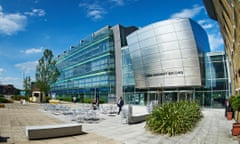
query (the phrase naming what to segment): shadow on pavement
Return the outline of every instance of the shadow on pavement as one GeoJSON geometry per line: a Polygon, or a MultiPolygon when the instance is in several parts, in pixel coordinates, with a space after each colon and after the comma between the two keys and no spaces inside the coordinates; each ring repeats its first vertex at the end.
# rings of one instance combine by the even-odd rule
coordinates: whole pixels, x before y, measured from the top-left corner
{"type": "Polygon", "coordinates": [[[0,143],[5,142],[7,142],[7,139],[11,138],[9,137],[1,137],[0,135],[0,143]]]}

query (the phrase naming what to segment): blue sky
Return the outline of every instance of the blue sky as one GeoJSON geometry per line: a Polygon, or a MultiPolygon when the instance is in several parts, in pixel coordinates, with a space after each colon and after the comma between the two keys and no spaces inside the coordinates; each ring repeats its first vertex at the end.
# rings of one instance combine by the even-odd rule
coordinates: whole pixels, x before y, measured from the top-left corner
{"type": "Polygon", "coordinates": [[[217,23],[209,18],[204,7],[202,0],[171,0],[167,1],[159,0],[56,0],[0,0],[0,84],[12,84],[18,88],[22,88],[23,81],[23,77],[30,76],[33,81],[35,80],[35,70],[38,60],[42,55],[43,51],[47,48],[53,51],[54,56],[61,54],[72,45],[77,45],[80,39],[85,38],[93,32],[101,28],[106,25],[112,25],[120,24],[126,26],[135,26],[142,27],[155,22],[172,18],[188,17],[199,23],[206,31],[209,37],[210,45],[212,51],[223,51],[223,43],[219,28],[217,23]]]}

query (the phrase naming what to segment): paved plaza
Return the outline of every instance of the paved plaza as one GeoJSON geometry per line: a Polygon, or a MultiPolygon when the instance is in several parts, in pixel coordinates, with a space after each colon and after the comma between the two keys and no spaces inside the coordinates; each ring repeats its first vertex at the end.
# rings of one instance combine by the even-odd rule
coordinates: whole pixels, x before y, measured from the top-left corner
{"type": "MultiPolygon", "coordinates": [[[[47,139],[41,140],[28,140],[25,134],[25,126],[42,125],[58,124],[69,123],[77,123],[70,120],[69,116],[59,115],[54,115],[48,111],[44,111],[40,104],[27,104],[23,105],[17,102],[16,102],[12,104],[6,104],[6,108],[0,108],[0,144],[4,143],[11,144],[81,144],[129,144],[202,144],[238,144],[238,138],[232,136],[230,131],[234,120],[228,121],[224,116],[224,109],[202,109],[204,117],[193,131],[186,134],[172,137],[165,135],[155,135],[145,130],[145,122],[129,125],[125,123],[124,119],[122,119],[120,115],[113,115],[99,114],[98,116],[100,120],[93,122],[83,122],[82,127],[85,134],[75,136],[56,138],[47,139]]],[[[79,104],[70,104],[66,104],[67,106],[75,107],[79,104]]]]}

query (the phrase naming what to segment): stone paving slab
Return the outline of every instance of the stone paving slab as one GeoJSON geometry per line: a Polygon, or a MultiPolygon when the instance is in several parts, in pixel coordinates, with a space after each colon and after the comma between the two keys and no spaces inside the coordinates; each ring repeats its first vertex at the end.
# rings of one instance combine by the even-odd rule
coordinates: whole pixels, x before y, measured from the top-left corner
{"type": "MultiPolygon", "coordinates": [[[[224,109],[209,109],[205,108],[201,110],[203,111],[204,117],[197,125],[197,126],[193,131],[186,134],[170,137],[166,135],[159,135],[153,134],[145,129],[145,122],[130,125],[123,123],[120,115],[116,115],[110,116],[102,114],[99,114],[101,121],[94,123],[82,123],[83,127],[83,131],[88,134],[77,136],[67,137],[34,141],[29,141],[26,137],[24,132],[26,125],[41,125],[63,123],[75,123],[70,120],[68,116],[58,115],[54,115],[49,112],[43,111],[39,104],[33,104],[21,105],[17,103],[7,105],[5,109],[0,109],[0,136],[9,137],[8,143],[31,144],[72,144],[76,143],[97,144],[147,144],[215,144],[238,144],[239,142],[238,137],[233,137],[230,131],[232,127],[234,120],[228,121],[224,116],[224,109]]],[[[77,104],[66,103],[66,105],[76,108],[77,104]]]]}
{"type": "MultiPolygon", "coordinates": [[[[60,119],[54,117],[40,111],[41,108],[39,104],[29,104],[23,105],[17,102],[16,102],[12,104],[7,104],[6,103],[5,108],[0,108],[0,137],[1,135],[0,141],[1,139],[0,144],[55,144],[79,144],[77,143],[86,144],[121,144],[120,142],[94,133],[95,132],[89,132],[85,134],[81,135],[66,137],[48,139],[40,140],[28,140],[28,139],[25,134],[25,126],[40,125],[62,124],[67,122],[60,119]],[[8,141],[4,142],[4,138],[8,139],[6,140],[8,141]]],[[[84,132],[84,127],[83,130],[84,132]]]]}
{"type": "Polygon", "coordinates": [[[124,143],[125,144],[138,144],[142,143],[159,144],[159,143],[166,144],[225,144],[238,144],[238,138],[231,135],[232,124],[235,120],[228,121],[224,116],[224,109],[208,109],[204,108],[206,109],[202,109],[203,115],[204,113],[204,118],[198,123],[196,128],[193,131],[186,134],[170,137],[166,135],[156,135],[151,133],[145,129],[145,122],[140,123],[132,125],[122,124],[121,121],[121,117],[119,116],[108,118],[106,120],[99,124],[94,125],[84,124],[85,130],[91,132],[95,132],[104,136],[115,139],[124,143]]]}

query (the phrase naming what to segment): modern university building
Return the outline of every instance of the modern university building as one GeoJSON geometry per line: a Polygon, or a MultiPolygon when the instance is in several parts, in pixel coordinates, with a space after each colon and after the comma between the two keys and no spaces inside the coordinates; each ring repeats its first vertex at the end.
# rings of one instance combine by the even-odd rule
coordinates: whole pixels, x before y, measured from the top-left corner
{"type": "Polygon", "coordinates": [[[107,26],[95,32],[87,38],[81,40],[77,46],[72,46],[70,50],[66,51],[61,55],[57,57],[57,66],[62,74],[55,84],[51,86],[52,90],[51,92],[56,94],[57,97],[77,97],[79,102],[89,98],[93,99],[96,98],[106,102],[115,102],[118,97],[123,96],[125,103],[129,103],[145,105],[151,102],[162,103],[170,101],[189,100],[197,100],[202,106],[223,107],[226,98],[230,95],[229,91],[228,68],[224,52],[210,52],[208,40],[206,32],[195,22],[190,19],[171,19],[154,23],[138,29],[137,27],[124,27],[120,25],[112,26],[107,26]]]}

